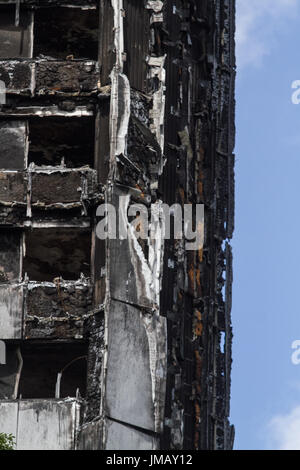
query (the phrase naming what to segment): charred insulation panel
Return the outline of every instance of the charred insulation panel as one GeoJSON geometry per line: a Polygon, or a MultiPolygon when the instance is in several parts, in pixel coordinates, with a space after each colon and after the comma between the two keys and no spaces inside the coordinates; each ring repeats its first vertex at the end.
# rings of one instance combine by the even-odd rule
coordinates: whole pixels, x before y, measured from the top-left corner
{"type": "Polygon", "coordinates": [[[46,282],[29,282],[27,286],[25,298],[24,332],[26,339],[58,340],[81,339],[86,335],[86,320],[93,308],[92,285],[85,279],[81,279],[77,281],[63,281],[57,278],[54,283],[46,282]]]}
{"type": "Polygon", "coordinates": [[[94,61],[50,61],[41,61],[36,64],[36,76],[35,80],[36,92],[40,94],[66,93],[73,94],[80,92],[85,93],[89,93],[97,91],[99,79],[99,73],[97,65],[94,61]]]}

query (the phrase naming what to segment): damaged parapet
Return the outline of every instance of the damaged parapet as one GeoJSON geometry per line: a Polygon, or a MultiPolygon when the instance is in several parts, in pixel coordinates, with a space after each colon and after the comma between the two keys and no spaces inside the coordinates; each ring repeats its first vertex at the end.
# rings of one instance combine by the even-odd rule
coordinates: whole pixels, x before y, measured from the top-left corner
{"type": "MultiPolygon", "coordinates": [[[[24,0],[20,2],[0,2],[0,78],[7,88],[6,100],[0,111],[0,338],[7,341],[8,363],[0,375],[0,408],[14,414],[22,425],[23,408],[41,415],[40,424],[32,420],[32,434],[48,433],[50,444],[59,448],[132,450],[183,449],[231,449],[235,432],[228,420],[230,410],[232,253],[230,243],[234,225],[234,94],[235,67],[234,50],[234,0],[163,0],[24,0]],[[197,251],[186,251],[184,240],[164,240],[164,205],[203,204],[205,208],[204,245],[197,251]],[[121,224],[131,236],[104,240],[97,237],[98,207],[101,202],[112,204],[118,213],[117,234],[121,224]],[[139,240],[129,222],[131,204],[140,203],[152,215],[149,234],[139,240]],[[12,32],[3,46],[1,40],[9,25],[12,32]],[[58,425],[59,443],[50,437],[58,425]],[[45,374],[42,363],[47,363],[49,374],[45,374]]],[[[18,448],[39,448],[38,439],[26,442],[21,425],[4,431],[18,435],[18,448]]],[[[140,231],[147,233],[141,218],[140,231]]]]}

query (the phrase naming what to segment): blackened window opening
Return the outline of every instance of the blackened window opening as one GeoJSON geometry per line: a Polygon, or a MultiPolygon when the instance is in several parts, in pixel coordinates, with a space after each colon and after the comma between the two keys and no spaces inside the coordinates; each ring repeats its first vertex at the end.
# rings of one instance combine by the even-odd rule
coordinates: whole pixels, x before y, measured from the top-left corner
{"type": "Polygon", "coordinates": [[[29,127],[29,148],[28,163],[34,163],[38,166],[58,166],[63,162],[67,168],[78,168],[87,165],[92,168],[94,164],[95,121],[93,117],[74,117],[70,118],[60,117],[45,117],[41,118],[34,118],[30,120],[29,127]]]}
{"type": "Polygon", "coordinates": [[[58,7],[38,8],[35,13],[34,32],[34,57],[41,55],[46,56],[51,58],[65,60],[66,58],[98,60],[98,31],[99,15],[97,9],[91,9],[85,10],[78,8],[58,7]]]}
{"type": "Polygon", "coordinates": [[[15,3],[11,5],[0,5],[0,58],[8,59],[17,58],[29,58],[31,54],[31,12],[21,7],[20,11],[19,24],[17,27],[15,24],[15,12],[16,8],[15,3]]]}
{"type": "Polygon", "coordinates": [[[20,247],[21,233],[19,230],[15,230],[2,228],[0,230],[0,283],[7,283],[19,280],[20,274],[20,261],[21,251],[20,247]]]}
{"type": "Polygon", "coordinates": [[[23,399],[54,398],[57,378],[57,374],[64,369],[60,386],[60,398],[71,397],[76,397],[76,392],[78,388],[81,396],[84,397],[86,390],[87,364],[87,345],[82,342],[70,342],[62,344],[37,343],[28,341],[22,345],[21,350],[23,365],[19,388],[19,396],[21,395],[23,399]]]}
{"type": "Polygon", "coordinates": [[[90,276],[91,236],[91,230],[71,228],[66,229],[56,228],[41,228],[26,232],[26,255],[23,261],[23,276],[26,272],[30,280],[41,282],[45,281],[50,282],[57,278],[61,277],[65,280],[76,280],[80,278],[81,273],[87,277],[90,276]]]}

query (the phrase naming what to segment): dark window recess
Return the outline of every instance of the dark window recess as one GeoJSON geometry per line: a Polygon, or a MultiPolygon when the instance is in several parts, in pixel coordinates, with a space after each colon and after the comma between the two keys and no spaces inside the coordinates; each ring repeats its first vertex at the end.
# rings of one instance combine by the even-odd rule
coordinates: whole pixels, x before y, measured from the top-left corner
{"type": "Polygon", "coordinates": [[[6,343],[6,364],[0,366],[0,400],[7,399],[12,399],[14,396],[14,392],[17,392],[16,387],[16,381],[18,372],[20,368],[20,361],[18,353],[18,346],[13,344],[6,343]]]}
{"type": "Polygon", "coordinates": [[[86,390],[87,362],[87,345],[83,343],[45,344],[29,342],[22,346],[21,350],[23,361],[23,365],[19,387],[19,396],[25,399],[50,398],[55,398],[55,393],[57,377],[58,373],[63,370],[60,386],[60,398],[71,397],[75,397],[77,388],[83,398],[86,390]]]}
{"type": "Polygon", "coordinates": [[[63,118],[52,117],[50,118],[42,118],[32,119],[29,124],[29,148],[28,163],[32,162],[39,166],[58,166],[63,161],[68,168],[76,168],[87,165],[93,168],[94,160],[95,119],[91,117],[69,118],[63,118]]]}
{"type": "Polygon", "coordinates": [[[20,232],[15,230],[7,229],[0,229],[0,283],[12,282],[18,280],[20,275],[20,232]]]}
{"type": "Polygon", "coordinates": [[[98,25],[99,19],[98,10],[94,9],[88,10],[83,10],[79,8],[53,7],[48,8],[41,8],[35,11],[34,32],[34,57],[41,55],[64,60],[69,56],[75,59],[85,59],[98,60],[98,25]]]}
{"type": "Polygon", "coordinates": [[[19,121],[0,121],[0,169],[16,170],[20,170],[24,169],[25,163],[25,155],[26,133],[26,126],[25,122],[19,121]]]}
{"type": "Polygon", "coordinates": [[[0,5],[0,58],[29,58],[31,53],[31,33],[30,29],[31,19],[31,13],[21,8],[19,21],[19,25],[15,27],[15,5],[0,5]]]}
{"type": "Polygon", "coordinates": [[[67,229],[44,228],[42,229],[35,229],[26,233],[26,255],[23,261],[23,272],[28,274],[30,280],[42,282],[47,281],[52,282],[54,278],[61,277],[65,280],[77,280],[82,272],[86,277],[90,276],[91,230],[69,228],[67,229]]]}

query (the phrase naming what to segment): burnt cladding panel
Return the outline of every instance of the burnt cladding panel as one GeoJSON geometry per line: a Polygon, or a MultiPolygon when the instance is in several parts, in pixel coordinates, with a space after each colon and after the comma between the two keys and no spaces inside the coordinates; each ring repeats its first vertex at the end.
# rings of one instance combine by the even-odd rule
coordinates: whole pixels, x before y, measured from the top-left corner
{"type": "Polygon", "coordinates": [[[80,92],[89,94],[97,90],[99,78],[99,73],[96,64],[90,61],[73,61],[67,60],[65,61],[57,60],[51,61],[38,61],[35,65],[35,81],[36,93],[41,94],[66,93],[70,93],[74,94],[80,92]]]}
{"type": "Polygon", "coordinates": [[[139,0],[125,0],[124,4],[125,14],[124,26],[125,46],[126,60],[124,68],[132,87],[140,91],[146,91],[146,78],[147,68],[146,59],[149,54],[150,17],[149,10],[146,9],[143,1],[139,0]]]}

